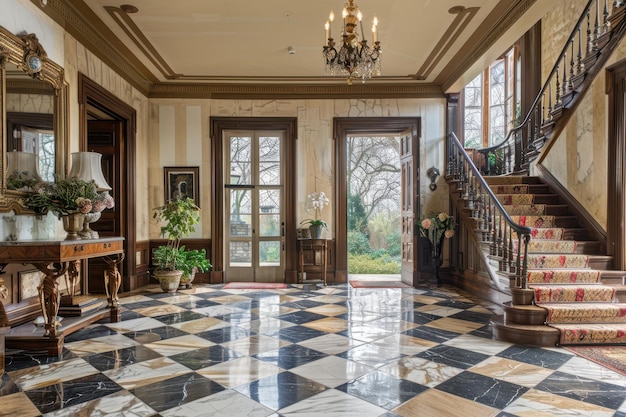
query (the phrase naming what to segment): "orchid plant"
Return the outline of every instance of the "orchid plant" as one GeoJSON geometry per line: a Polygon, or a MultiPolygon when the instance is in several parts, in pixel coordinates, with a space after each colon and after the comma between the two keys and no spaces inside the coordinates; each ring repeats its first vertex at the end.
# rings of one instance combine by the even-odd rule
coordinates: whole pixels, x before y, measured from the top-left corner
{"type": "Polygon", "coordinates": [[[327,229],[327,223],[321,219],[321,212],[324,207],[329,204],[329,199],[324,192],[314,192],[308,195],[305,205],[305,211],[309,214],[313,213],[314,217],[315,218],[302,220],[301,225],[317,226],[321,226],[327,229]]]}

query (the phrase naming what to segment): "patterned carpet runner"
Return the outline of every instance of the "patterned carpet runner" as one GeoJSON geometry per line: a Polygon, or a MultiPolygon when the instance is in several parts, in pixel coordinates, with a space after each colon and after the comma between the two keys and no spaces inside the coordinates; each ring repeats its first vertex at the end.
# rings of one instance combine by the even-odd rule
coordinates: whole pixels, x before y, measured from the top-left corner
{"type": "Polygon", "coordinates": [[[560,345],[622,344],[626,344],[626,304],[616,302],[616,287],[602,285],[600,271],[589,268],[590,256],[579,252],[578,242],[571,240],[563,240],[564,229],[556,227],[557,221],[556,216],[547,215],[548,206],[544,204],[534,204],[534,195],[530,186],[521,183],[521,176],[512,178],[491,186],[512,219],[518,223],[532,228],[531,237],[528,248],[528,269],[527,280],[529,288],[533,289],[535,298],[534,304],[547,310],[547,324],[560,330],[560,345]],[[518,184],[513,181],[517,178],[518,184]]]}

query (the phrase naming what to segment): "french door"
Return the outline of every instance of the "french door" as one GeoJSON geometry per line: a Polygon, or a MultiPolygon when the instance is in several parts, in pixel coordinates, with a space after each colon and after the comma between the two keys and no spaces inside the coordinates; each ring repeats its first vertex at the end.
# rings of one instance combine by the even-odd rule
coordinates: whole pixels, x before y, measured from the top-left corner
{"type": "Polygon", "coordinates": [[[226,131],[223,137],[224,214],[224,264],[225,282],[239,281],[282,282],[284,278],[285,250],[284,185],[284,133],[269,131],[226,131]]]}

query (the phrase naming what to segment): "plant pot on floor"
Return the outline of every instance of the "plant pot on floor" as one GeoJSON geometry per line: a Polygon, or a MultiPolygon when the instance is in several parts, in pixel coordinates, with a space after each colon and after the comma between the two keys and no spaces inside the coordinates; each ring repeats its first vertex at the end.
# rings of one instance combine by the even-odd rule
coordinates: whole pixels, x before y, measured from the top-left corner
{"type": "Polygon", "coordinates": [[[192,283],[195,277],[196,271],[197,273],[197,268],[193,268],[192,272],[190,273],[183,273],[181,276],[180,283],[180,287],[183,288],[188,288],[186,289],[192,288],[192,283]]]}
{"type": "Polygon", "coordinates": [[[161,289],[165,292],[171,293],[176,292],[180,284],[180,282],[183,271],[179,270],[155,270],[153,274],[154,276],[159,282],[161,289]]]}

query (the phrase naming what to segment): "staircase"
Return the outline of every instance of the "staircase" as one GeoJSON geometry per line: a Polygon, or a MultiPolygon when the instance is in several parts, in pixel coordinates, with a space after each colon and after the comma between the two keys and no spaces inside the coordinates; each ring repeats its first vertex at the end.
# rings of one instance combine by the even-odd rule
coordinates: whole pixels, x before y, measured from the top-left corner
{"type": "MultiPolygon", "coordinates": [[[[505,303],[505,314],[492,322],[494,336],[499,339],[520,343],[546,346],[588,344],[611,344],[626,343],[626,303],[619,303],[619,299],[626,300],[626,288],[623,284],[626,273],[621,271],[611,271],[611,258],[603,255],[604,249],[600,242],[588,240],[586,230],[579,225],[577,219],[551,190],[536,177],[507,176],[485,178],[488,184],[514,221],[531,228],[531,239],[528,246],[527,259],[527,279],[528,291],[523,292],[510,303],[505,303]]],[[[489,256],[490,262],[494,263],[502,277],[510,278],[511,274],[507,272],[500,256],[489,256]]],[[[519,250],[514,244],[513,251],[519,250]]]]}
{"type": "Polygon", "coordinates": [[[458,222],[464,230],[459,234],[468,237],[464,247],[475,246],[483,272],[475,277],[486,275],[492,291],[508,295],[510,300],[503,303],[504,315],[491,321],[494,338],[515,343],[543,346],[626,343],[626,271],[612,271],[612,258],[606,255],[604,242],[592,239],[576,213],[572,212],[558,193],[539,178],[528,176],[530,166],[540,153],[550,148],[552,139],[563,129],[576,106],[626,32],[626,6],[621,2],[614,2],[611,11],[598,0],[589,0],[546,81],[522,123],[501,143],[491,148],[466,150],[453,132],[448,135],[447,150],[447,179],[458,222]],[[577,59],[572,51],[578,51],[577,59]]]}

